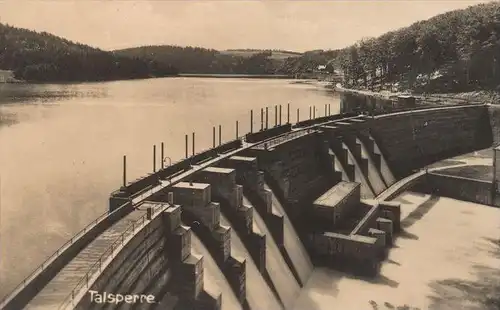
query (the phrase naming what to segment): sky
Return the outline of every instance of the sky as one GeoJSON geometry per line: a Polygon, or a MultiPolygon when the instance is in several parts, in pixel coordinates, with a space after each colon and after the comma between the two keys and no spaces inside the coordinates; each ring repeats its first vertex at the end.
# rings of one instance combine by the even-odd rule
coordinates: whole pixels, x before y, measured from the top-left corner
{"type": "Polygon", "coordinates": [[[251,1],[235,0],[185,0],[181,1],[161,0],[0,0],[0,22],[14,26],[39,31],[45,31],[74,41],[109,50],[145,45],[162,45],[199,46],[221,50],[235,48],[280,49],[291,50],[300,52],[317,49],[333,49],[345,47],[365,37],[373,37],[411,24],[416,21],[426,19],[441,13],[488,1],[426,0],[388,0],[384,1],[376,0],[343,1],[333,0],[313,1],[255,0],[251,1]]]}

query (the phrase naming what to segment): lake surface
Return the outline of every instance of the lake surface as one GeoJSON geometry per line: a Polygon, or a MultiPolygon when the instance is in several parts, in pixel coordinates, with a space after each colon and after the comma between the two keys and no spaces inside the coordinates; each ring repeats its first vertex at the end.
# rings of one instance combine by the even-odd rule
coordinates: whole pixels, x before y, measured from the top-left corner
{"type": "Polygon", "coordinates": [[[289,102],[291,107],[290,119],[295,123],[298,107],[302,121],[309,117],[309,106],[316,105],[316,116],[324,115],[324,104],[331,104],[331,114],[339,112],[340,98],[317,85],[297,84],[289,80],[256,79],[167,78],[149,80],[57,85],[0,84],[0,297],[4,296],[47,257],[88,223],[107,210],[109,194],[122,184],[122,156],[127,155],[127,175],[130,180],[153,171],[152,146],[157,145],[158,159],[160,142],[165,142],[165,155],[175,162],[184,156],[184,135],[189,134],[191,153],[191,133],[196,131],[196,153],[212,146],[212,126],[222,125],[222,141],[228,141],[235,138],[235,122],[239,119],[239,135],[247,133],[250,127],[250,110],[254,108],[254,130],[260,129],[260,108],[269,107],[269,124],[274,125],[274,105],[283,105],[283,123],[287,121],[286,106],[289,102]]]}

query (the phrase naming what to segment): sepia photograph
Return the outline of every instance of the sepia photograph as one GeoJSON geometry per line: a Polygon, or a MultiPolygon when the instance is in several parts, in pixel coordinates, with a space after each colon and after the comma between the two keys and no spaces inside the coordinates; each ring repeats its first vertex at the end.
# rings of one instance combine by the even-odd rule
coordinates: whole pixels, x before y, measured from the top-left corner
{"type": "Polygon", "coordinates": [[[0,0],[0,310],[471,310],[500,310],[500,1],[473,0],[0,0]]]}

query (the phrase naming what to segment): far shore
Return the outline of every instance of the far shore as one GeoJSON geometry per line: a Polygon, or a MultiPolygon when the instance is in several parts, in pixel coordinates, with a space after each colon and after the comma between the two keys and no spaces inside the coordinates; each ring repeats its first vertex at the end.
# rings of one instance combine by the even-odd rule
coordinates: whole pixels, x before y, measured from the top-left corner
{"type": "Polygon", "coordinates": [[[294,77],[289,75],[267,74],[213,74],[185,73],[181,73],[176,76],[181,77],[191,77],[195,78],[197,77],[220,78],[245,78],[266,79],[293,79],[294,77]]]}

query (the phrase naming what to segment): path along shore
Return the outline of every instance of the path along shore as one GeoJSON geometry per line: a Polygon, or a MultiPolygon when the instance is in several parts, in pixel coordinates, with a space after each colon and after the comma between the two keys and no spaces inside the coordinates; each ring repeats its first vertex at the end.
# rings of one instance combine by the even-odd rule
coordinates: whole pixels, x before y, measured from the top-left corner
{"type": "Polygon", "coordinates": [[[328,88],[331,88],[338,92],[357,94],[376,98],[389,100],[392,97],[406,95],[410,95],[414,97],[418,100],[429,102],[433,102],[437,104],[452,104],[468,102],[474,103],[475,102],[481,103],[500,104],[500,93],[491,91],[479,91],[456,93],[443,93],[421,94],[413,94],[409,92],[394,92],[386,90],[378,91],[374,91],[363,89],[358,89],[344,88],[340,83],[335,85],[329,85],[328,88]]]}

